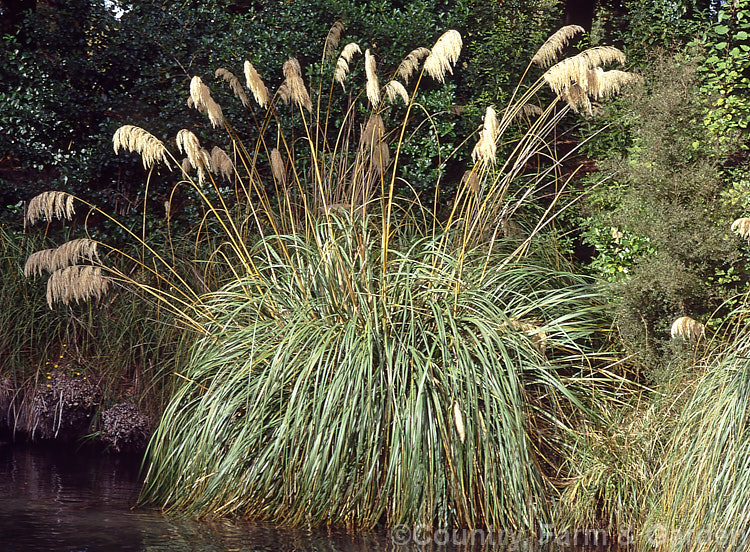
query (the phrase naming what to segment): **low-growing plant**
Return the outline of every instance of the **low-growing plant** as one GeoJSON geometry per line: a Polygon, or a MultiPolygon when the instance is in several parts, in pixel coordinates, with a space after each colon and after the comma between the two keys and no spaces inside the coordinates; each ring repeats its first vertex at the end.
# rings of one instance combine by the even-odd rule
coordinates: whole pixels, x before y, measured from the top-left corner
{"type": "Polygon", "coordinates": [[[669,433],[675,413],[671,405],[663,406],[664,401],[654,400],[654,391],[638,390],[631,384],[632,389],[620,388],[616,398],[604,392],[594,396],[592,408],[596,415],[582,420],[570,434],[569,447],[566,451],[564,466],[565,479],[557,508],[559,515],[558,524],[573,532],[582,528],[599,529],[610,537],[627,532],[634,536],[643,527],[659,492],[657,475],[662,467],[663,456],[669,439],[669,433]]]}
{"type": "MultiPolygon", "coordinates": [[[[153,417],[159,416],[169,393],[170,364],[174,359],[180,337],[168,323],[168,319],[155,308],[123,289],[112,289],[108,295],[96,304],[84,302],[78,305],[55,305],[54,309],[45,306],[45,285],[31,278],[35,272],[34,263],[57,248],[40,249],[54,245],[49,238],[22,233],[21,228],[4,227],[0,228],[0,258],[4,266],[4,277],[0,285],[0,303],[4,327],[10,329],[0,336],[0,351],[3,361],[0,377],[8,383],[14,395],[5,407],[11,429],[18,435],[40,437],[43,432],[34,430],[33,413],[29,412],[34,394],[50,387],[57,375],[83,382],[93,382],[102,393],[99,404],[103,407],[125,398],[153,417]],[[162,324],[154,324],[149,320],[160,320],[162,324]]],[[[80,240],[72,240],[59,253],[69,255],[76,247],[84,255],[80,240]]],[[[96,416],[89,418],[92,431],[96,429],[96,416]]]]}

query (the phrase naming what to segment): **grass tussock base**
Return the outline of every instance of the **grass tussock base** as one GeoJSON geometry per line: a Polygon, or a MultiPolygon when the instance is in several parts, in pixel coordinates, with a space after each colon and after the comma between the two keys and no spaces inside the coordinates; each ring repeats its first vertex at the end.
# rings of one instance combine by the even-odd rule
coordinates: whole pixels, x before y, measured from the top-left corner
{"type": "Polygon", "coordinates": [[[716,344],[702,360],[703,375],[692,383],[687,400],[680,414],[665,454],[661,485],[663,489],[658,501],[648,520],[648,525],[660,528],[660,532],[648,536],[657,549],[696,552],[746,549],[750,544],[750,533],[746,530],[750,523],[750,483],[748,479],[750,471],[750,329],[748,325],[747,295],[720,330],[725,340],[716,344]]]}
{"type": "Polygon", "coordinates": [[[151,443],[151,461],[145,497],[163,499],[169,512],[241,516],[287,524],[344,525],[370,528],[378,524],[425,524],[431,527],[505,527],[529,530],[538,519],[546,519],[545,499],[548,489],[541,458],[555,447],[549,436],[564,423],[564,412],[576,404],[565,374],[582,359],[578,344],[590,336],[597,307],[591,282],[533,259],[501,268],[507,249],[465,251],[463,257],[444,251],[433,238],[398,244],[385,273],[377,271],[382,253],[364,221],[358,225],[333,223],[317,226],[315,240],[284,239],[286,261],[276,239],[258,245],[277,262],[267,263],[260,280],[240,279],[205,299],[214,316],[209,334],[197,342],[188,363],[179,374],[185,381],[174,396],[151,443]]]}

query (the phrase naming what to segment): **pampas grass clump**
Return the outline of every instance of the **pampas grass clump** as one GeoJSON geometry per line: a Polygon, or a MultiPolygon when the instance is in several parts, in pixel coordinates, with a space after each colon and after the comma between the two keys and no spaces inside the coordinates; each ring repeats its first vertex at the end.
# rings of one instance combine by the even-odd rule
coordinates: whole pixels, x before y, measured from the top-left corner
{"type": "Polygon", "coordinates": [[[703,358],[699,366],[702,375],[685,390],[686,400],[675,422],[675,428],[663,457],[663,469],[658,478],[662,490],[655,505],[650,511],[646,526],[656,529],[642,536],[643,543],[657,550],[675,552],[717,552],[725,550],[746,550],[750,541],[747,529],[750,523],[750,443],[750,336],[747,305],[743,304],[729,315],[717,332],[728,338],[726,343],[718,345],[703,358]]]}
{"type": "Polygon", "coordinates": [[[181,373],[185,380],[168,407],[151,444],[145,499],[160,501],[169,511],[203,515],[236,515],[285,524],[336,525],[371,528],[379,524],[437,527],[507,527],[528,533],[536,530],[536,521],[549,519],[545,498],[551,485],[539,465],[547,462],[540,450],[565,407],[577,404],[561,372],[581,363],[579,344],[596,326],[597,302],[590,282],[567,273],[551,271],[539,258],[499,270],[508,250],[499,246],[489,259],[482,250],[443,252],[439,240],[427,238],[410,244],[407,235],[391,241],[391,261],[382,273],[380,238],[373,215],[354,216],[344,210],[327,213],[328,221],[317,224],[313,239],[269,236],[257,248],[273,256],[259,278],[239,280],[206,298],[214,317],[207,335],[199,339],[181,373]],[[528,317],[539,321],[535,326],[514,322],[528,317]],[[544,335],[543,348],[535,335],[544,335]]]}
{"type": "MultiPolygon", "coordinates": [[[[198,75],[191,80],[189,103],[229,133],[231,150],[203,148],[193,131],[181,129],[175,141],[188,162],[179,161],[152,135],[128,124],[114,134],[115,149],[139,152],[149,169],[158,161],[196,170],[196,179],[184,170],[180,186],[189,187],[206,206],[200,234],[219,231],[205,241],[218,244],[205,261],[189,268],[202,275],[200,288],[131,229],[122,227],[142,248],[141,268],[155,283],[140,283],[91,257],[72,255],[73,263],[88,258],[91,265],[74,264],[54,271],[48,282],[48,301],[73,302],[103,294],[112,281],[130,286],[168,311],[194,333],[189,357],[149,449],[149,471],[144,497],[174,512],[199,515],[234,515],[300,525],[329,524],[371,528],[379,525],[420,524],[432,529],[448,527],[499,527],[532,533],[549,518],[550,475],[559,432],[567,426],[566,410],[581,407],[573,390],[588,374],[591,336],[600,326],[601,301],[590,279],[569,274],[546,248],[543,234],[561,210],[563,184],[552,138],[556,124],[572,107],[548,108],[532,121],[522,116],[546,82],[565,100],[583,70],[622,56],[596,49],[564,67],[560,61],[501,110],[488,106],[470,167],[445,215],[425,208],[417,195],[400,196],[398,190],[411,188],[400,165],[401,153],[420,108],[414,101],[424,73],[442,84],[459,59],[462,35],[449,29],[431,47],[412,50],[382,87],[373,53],[365,49],[363,90],[344,99],[335,83],[343,84],[360,46],[348,44],[334,65],[330,63],[343,31],[338,22],[326,41],[319,83],[312,75],[307,88],[299,61],[291,57],[282,66],[284,81],[271,99],[250,62],[245,63],[246,84],[258,103],[268,107],[254,145],[245,147],[198,75]],[[559,193],[545,201],[545,211],[521,233],[512,218],[552,181],[559,193]],[[519,124],[526,125],[507,159],[497,160],[497,146],[519,124]],[[530,179],[526,167],[540,155],[555,161],[530,179]],[[219,267],[226,271],[221,286],[207,276],[219,267]],[[340,100],[345,107],[333,116],[328,107],[340,100]],[[234,186],[219,185],[217,177],[231,178],[234,186]],[[288,131],[288,112],[299,125],[288,131]],[[382,101],[401,98],[406,106],[382,101]]],[[[50,196],[34,204],[35,217],[68,214],[68,197],[50,196]]],[[[29,274],[37,274],[52,261],[49,252],[29,263],[29,274]]],[[[556,56],[563,38],[556,38],[543,58],[556,56]]],[[[240,84],[227,70],[218,73],[233,89],[240,84]]],[[[583,92],[599,98],[599,88],[583,92]]]]}

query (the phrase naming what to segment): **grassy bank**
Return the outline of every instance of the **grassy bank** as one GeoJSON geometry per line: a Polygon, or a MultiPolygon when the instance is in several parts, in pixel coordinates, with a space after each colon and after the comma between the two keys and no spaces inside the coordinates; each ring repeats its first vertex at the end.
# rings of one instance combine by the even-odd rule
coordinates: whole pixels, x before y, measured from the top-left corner
{"type": "MultiPolygon", "coordinates": [[[[17,439],[78,439],[84,436],[98,437],[111,446],[114,432],[127,433],[127,428],[113,419],[106,425],[107,413],[113,406],[126,404],[133,408],[129,418],[149,434],[161,414],[171,391],[169,378],[181,338],[166,316],[151,304],[134,296],[132,290],[114,289],[101,301],[94,303],[85,302],[47,307],[45,282],[24,275],[24,268],[31,253],[54,246],[54,240],[33,234],[27,234],[9,224],[0,228],[0,253],[4,277],[0,283],[0,300],[3,332],[0,336],[0,351],[2,355],[2,395],[0,399],[1,420],[17,439]]],[[[139,447],[146,445],[140,438],[139,447]]]]}

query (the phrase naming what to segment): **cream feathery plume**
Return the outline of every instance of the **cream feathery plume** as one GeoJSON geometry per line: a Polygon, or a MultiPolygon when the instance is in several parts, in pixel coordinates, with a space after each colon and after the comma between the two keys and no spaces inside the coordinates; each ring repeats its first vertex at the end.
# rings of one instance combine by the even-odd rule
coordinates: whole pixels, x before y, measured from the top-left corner
{"type": "Polygon", "coordinates": [[[588,113],[592,113],[592,104],[583,86],[573,82],[567,89],[562,96],[574,111],[584,111],[588,113]]]}
{"type": "Polygon", "coordinates": [[[333,58],[335,50],[337,50],[339,45],[341,35],[344,30],[344,24],[342,20],[337,20],[331,28],[326,38],[324,46],[323,57],[325,59],[329,59],[333,58]]]}
{"type": "Polygon", "coordinates": [[[54,250],[51,267],[53,271],[72,265],[79,264],[81,260],[94,261],[98,261],[97,242],[87,238],[81,238],[68,241],[54,250]]]}
{"type": "Polygon", "coordinates": [[[54,271],[47,282],[47,301],[50,308],[58,301],[68,305],[75,301],[76,303],[87,300],[92,297],[100,298],[109,289],[110,280],[102,275],[101,268],[89,265],[74,265],[54,271]]]}
{"type": "Polygon", "coordinates": [[[199,76],[194,76],[191,81],[190,88],[190,95],[194,105],[199,112],[206,112],[213,127],[221,126],[224,122],[222,110],[218,103],[214,101],[211,95],[210,90],[202,81],[199,76]]]}
{"type": "Polygon", "coordinates": [[[601,67],[598,67],[587,72],[587,93],[595,100],[612,97],[618,93],[622,87],[632,83],[642,81],[642,77],[637,74],[629,72],[617,70],[604,71],[601,67]]]}
{"type": "Polygon", "coordinates": [[[272,173],[275,179],[283,185],[287,184],[286,183],[286,171],[284,162],[280,152],[277,148],[273,148],[271,152],[270,158],[271,162],[272,173]]]}
{"type": "Polygon", "coordinates": [[[241,102],[245,107],[249,107],[249,100],[236,76],[229,71],[223,68],[218,68],[215,72],[215,78],[221,78],[228,83],[233,93],[241,102]]]}
{"type": "Polygon", "coordinates": [[[750,239],[750,218],[746,217],[735,219],[731,225],[731,230],[736,233],[743,238],[750,239]]]}
{"type": "Polygon", "coordinates": [[[205,173],[211,169],[211,160],[210,156],[204,148],[202,148],[198,139],[190,130],[182,129],[177,133],[176,141],[179,151],[183,152],[187,157],[192,167],[198,171],[198,182],[202,184],[205,178],[205,173]]]}
{"type": "Polygon", "coordinates": [[[613,94],[624,84],[639,79],[638,76],[620,71],[608,75],[601,69],[601,65],[612,62],[625,63],[625,55],[616,48],[607,46],[591,48],[572,57],[561,61],[546,71],[543,77],[553,91],[568,102],[571,108],[577,111],[582,110],[592,113],[590,96],[595,98],[613,94]]]}
{"type": "Polygon", "coordinates": [[[24,276],[27,278],[35,277],[40,275],[45,271],[52,273],[55,270],[53,261],[54,257],[55,249],[46,249],[35,252],[28,257],[24,267],[24,276]]]}
{"type": "Polygon", "coordinates": [[[189,159],[186,157],[182,160],[181,164],[181,168],[182,172],[186,174],[186,175],[190,173],[192,166],[189,159]]]}
{"type": "Polygon", "coordinates": [[[218,146],[214,146],[210,153],[211,166],[212,172],[221,176],[227,180],[231,180],[234,172],[234,165],[231,159],[225,151],[218,146]]]}
{"type": "Polygon", "coordinates": [[[552,66],[544,74],[544,79],[556,94],[564,96],[569,86],[574,83],[583,87],[588,78],[587,71],[611,62],[625,63],[625,56],[619,49],[609,46],[589,48],[574,56],[565,59],[552,66]]]}
{"type": "Polygon", "coordinates": [[[291,76],[297,76],[301,77],[301,66],[298,60],[294,57],[290,57],[282,66],[282,71],[285,78],[287,79],[291,76]]]}
{"type": "Polygon", "coordinates": [[[283,102],[285,104],[289,104],[291,100],[291,91],[285,80],[279,87],[277,93],[283,102]]]}
{"type": "Polygon", "coordinates": [[[454,421],[459,438],[462,444],[464,443],[466,438],[465,427],[459,403],[456,401],[454,401],[453,406],[454,421]]]}
{"type": "Polygon", "coordinates": [[[378,78],[376,72],[376,64],[375,59],[369,49],[366,49],[365,54],[365,67],[367,82],[366,90],[368,99],[373,107],[377,107],[380,102],[380,92],[378,78]]]}
{"type": "Polygon", "coordinates": [[[246,60],[244,63],[244,72],[246,80],[246,85],[259,105],[264,108],[268,106],[270,97],[269,91],[251,62],[246,60]]]}
{"type": "Polygon", "coordinates": [[[688,316],[683,316],[676,319],[672,324],[670,332],[672,338],[680,337],[688,341],[696,341],[700,338],[705,336],[705,326],[688,316]]]}
{"type": "Polygon", "coordinates": [[[419,47],[419,48],[412,50],[400,64],[397,70],[397,74],[408,84],[409,80],[418,67],[420,62],[430,54],[430,49],[423,47],[419,47]]]}
{"type": "Polygon", "coordinates": [[[488,106],[484,118],[484,123],[483,128],[480,133],[480,137],[472,152],[472,159],[475,163],[478,160],[486,163],[488,162],[494,164],[496,159],[496,151],[497,149],[496,140],[499,134],[499,127],[495,110],[492,106],[488,106]]]}
{"type": "Polygon", "coordinates": [[[300,64],[296,58],[290,58],[282,67],[285,78],[285,83],[289,90],[291,100],[310,111],[312,110],[312,103],[308,92],[302,79],[300,64]]]}
{"type": "Polygon", "coordinates": [[[409,96],[407,91],[405,87],[400,82],[395,80],[391,80],[386,86],[385,89],[386,95],[390,103],[394,103],[397,97],[400,97],[403,101],[405,105],[409,105],[409,96]]]}
{"type": "Polygon", "coordinates": [[[334,75],[334,80],[344,88],[344,81],[349,72],[349,65],[355,53],[362,53],[358,44],[354,43],[349,43],[344,48],[338,59],[334,75]]]}
{"type": "Polygon", "coordinates": [[[577,25],[569,25],[561,28],[548,38],[546,42],[542,45],[533,57],[531,62],[540,66],[545,67],[553,63],[557,62],[559,55],[570,40],[577,34],[585,32],[583,28],[577,25]]]}
{"type": "Polygon", "coordinates": [[[452,74],[453,68],[460,54],[462,46],[462,39],[460,33],[455,30],[449,30],[438,39],[424,63],[424,70],[434,79],[444,83],[446,71],[452,74]]]}
{"type": "Polygon", "coordinates": [[[34,197],[30,202],[27,209],[26,219],[29,225],[33,225],[38,220],[43,217],[49,222],[54,218],[71,220],[75,213],[73,196],[65,192],[57,191],[46,191],[34,197]]]}
{"type": "Polygon", "coordinates": [[[123,125],[113,134],[113,145],[115,153],[118,154],[121,148],[127,151],[135,152],[141,155],[143,164],[145,169],[149,169],[159,162],[164,163],[169,168],[167,157],[167,151],[162,141],[158,139],[150,133],[139,127],[132,125],[123,125]]]}

